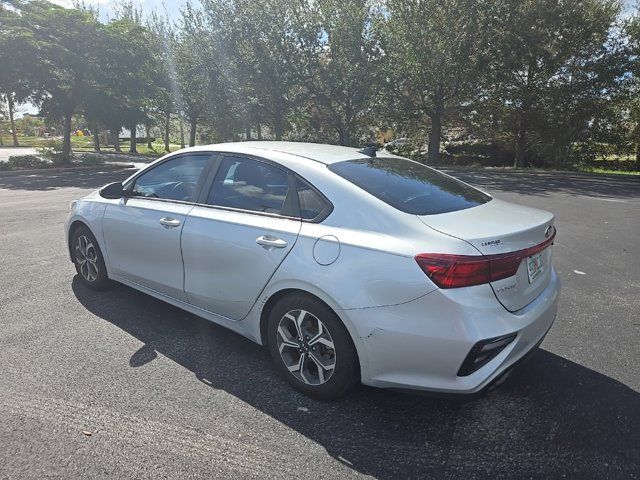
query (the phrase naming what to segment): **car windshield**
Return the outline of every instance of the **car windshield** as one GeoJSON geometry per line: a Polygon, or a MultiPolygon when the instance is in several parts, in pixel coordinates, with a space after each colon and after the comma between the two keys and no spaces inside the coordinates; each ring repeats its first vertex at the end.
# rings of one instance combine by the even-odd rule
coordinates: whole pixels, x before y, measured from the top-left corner
{"type": "Polygon", "coordinates": [[[335,163],[329,166],[330,170],[392,206],[403,212],[418,215],[431,215],[456,211],[474,207],[489,202],[492,197],[468,185],[417,162],[402,158],[376,157],[376,158],[352,160],[335,163]]]}

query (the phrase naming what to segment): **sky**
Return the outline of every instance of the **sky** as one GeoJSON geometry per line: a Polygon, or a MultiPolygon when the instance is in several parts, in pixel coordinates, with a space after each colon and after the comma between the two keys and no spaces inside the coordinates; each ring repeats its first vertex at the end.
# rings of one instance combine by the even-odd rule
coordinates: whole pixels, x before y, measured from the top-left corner
{"type": "MultiPolygon", "coordinates": [[[[134,4],[142,7],[144,13],[149,13],[156,9],[160,11],[166,10],[170,18],[178,18],[181,7],[187,3],[187,0],[134,0],[134,4]]],[[[114,15],[114,8],[119,2],[119,0],[82,0],[85,4],[99,7],[100,15],[103,20],[107,20],[114,15]]],[[[69,8],[72,8],[76,2],[73,0],[49,0],[53,3],[69,8]]],[[[193,3],[197,3],[197,0],[194,0],[193,3]]]]}
{"type": "MultiPolygon", "coordinates": [[[[175,18],[179,15],[180,9],[183,5],[187,3],[187,0],[134,0],[134,3],[142,6],[145,11],[151,11],[154,9],[166,9],[170,17],[175,18]]],[[[85,4],[98,6],[102,15],[107,19],[113,14],[114,8],[117,4],[119,0],[83,0],[85,4]]],[[[628,14],[638,2],[640,0],[621,0],[623,7],[623,12],[628,14]]],[[[53,3],[70,8],[74,6],[75,0],[49,0],[53,3]]],[[[193,1],[197,4],[197,0],[193,1]]]]}

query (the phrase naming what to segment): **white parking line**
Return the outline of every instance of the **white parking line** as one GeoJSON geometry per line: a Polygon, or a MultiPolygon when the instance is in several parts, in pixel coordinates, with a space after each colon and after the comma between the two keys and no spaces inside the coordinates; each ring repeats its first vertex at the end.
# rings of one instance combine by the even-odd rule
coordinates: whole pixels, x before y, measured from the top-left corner
{"type": "Polygon", "coordinates": [[[596,196],[589,196],[583,195],[581,197],[611,202],[620,203],[627,203],[627,200],[615,199],[602,197],[596,196]]]}

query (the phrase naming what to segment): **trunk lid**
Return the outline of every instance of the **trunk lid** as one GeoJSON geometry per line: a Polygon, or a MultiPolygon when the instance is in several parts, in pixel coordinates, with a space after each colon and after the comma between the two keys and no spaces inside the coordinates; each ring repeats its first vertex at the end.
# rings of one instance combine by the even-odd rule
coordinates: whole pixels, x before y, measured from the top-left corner
{"type": "MultiPolygon", "coordinates": [[[[512,204],[495,199],[486,203],[472,208],[442,214],[419,216],[422,222],[433,229],[465,241],[484,255],[504,254],[527,249],[538,245],[549,239],[554,232],[553,222],[554,216],[548,212],[512,204]]],[[[497,298],[508,311],[515,311],[521,309],[537,298],[550,282],[551,278],[552,246],[549,246],[539,253],[523,258],[515,275],[501,280],[489,282],[497,298]]]]}

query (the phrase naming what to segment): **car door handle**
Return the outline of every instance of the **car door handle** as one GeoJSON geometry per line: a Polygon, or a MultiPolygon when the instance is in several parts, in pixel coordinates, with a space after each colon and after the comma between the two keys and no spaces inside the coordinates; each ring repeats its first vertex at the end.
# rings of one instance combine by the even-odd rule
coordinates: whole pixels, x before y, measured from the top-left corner
{"type": "Polygon", "coordinates": [[[287,242],[285,240],[271,236],[267,235],[268,236],[261,236],[257,237],[256,242],[259,245],[269,248],[283,248],[287,246],[287,242]]]}
{"type": "Polygon", "coordinates": [[[179,220],[168,217],[164,217],[159,220],[159,223],[165,227],[169,228],[174,227],[176,227],[180,225],[180,221],[179,220]]]}

